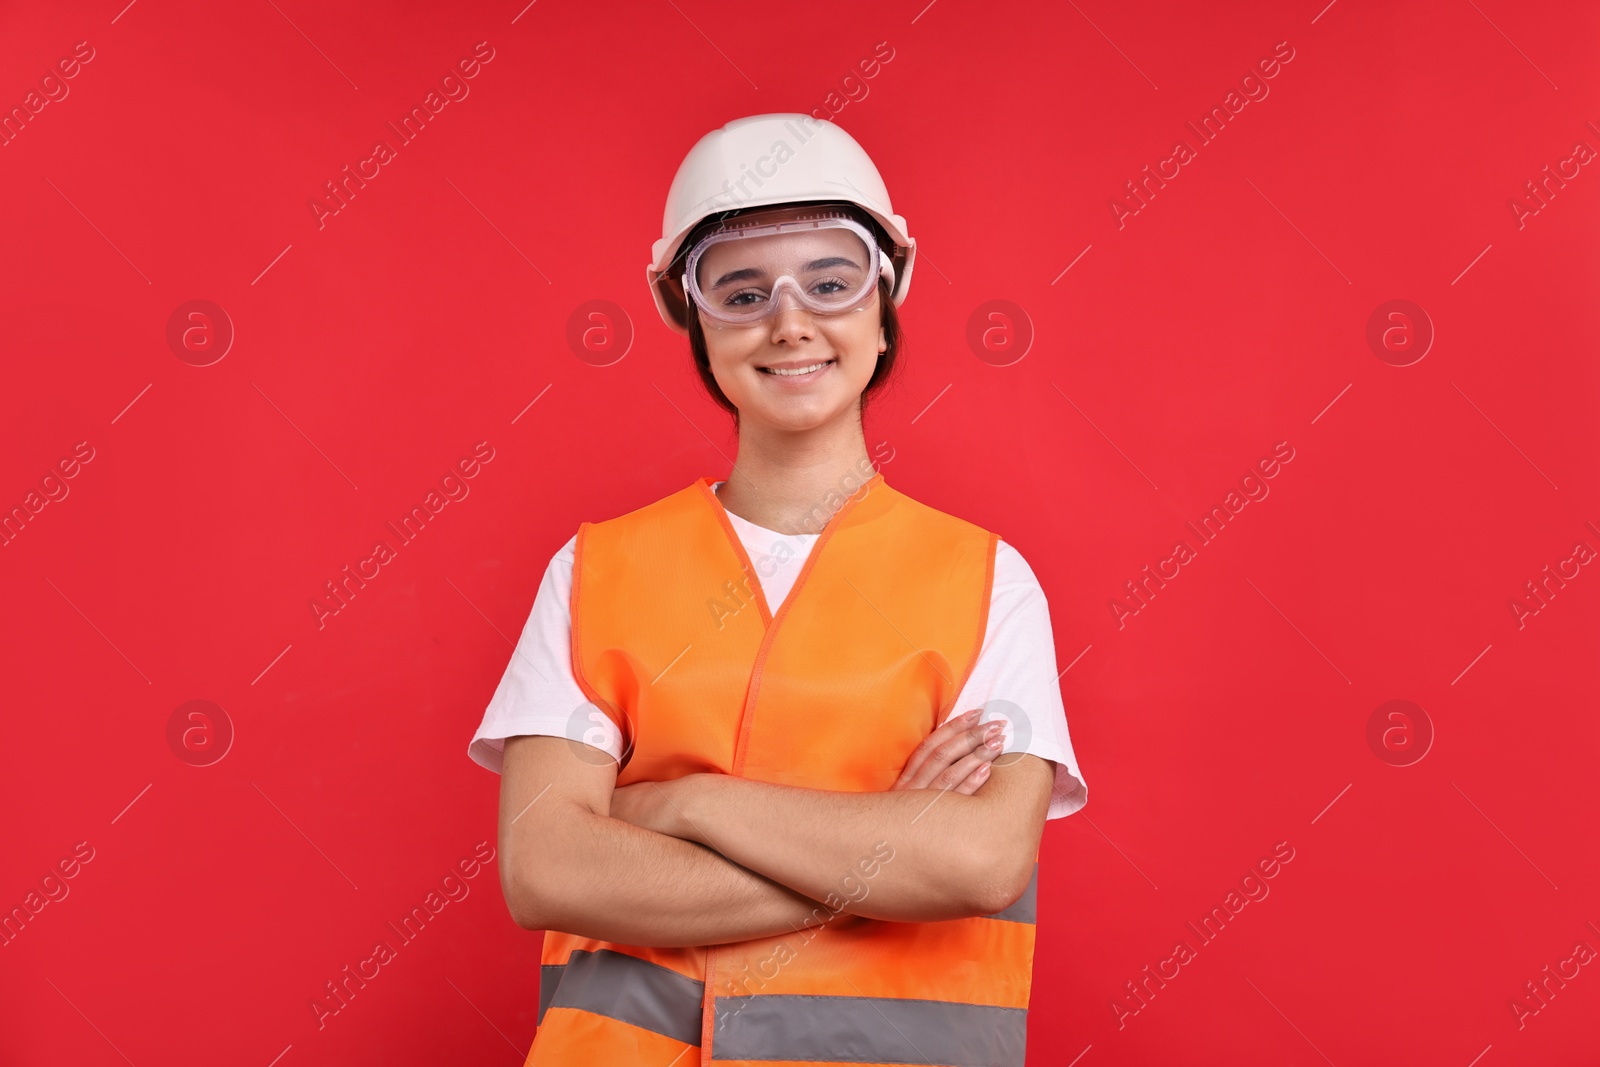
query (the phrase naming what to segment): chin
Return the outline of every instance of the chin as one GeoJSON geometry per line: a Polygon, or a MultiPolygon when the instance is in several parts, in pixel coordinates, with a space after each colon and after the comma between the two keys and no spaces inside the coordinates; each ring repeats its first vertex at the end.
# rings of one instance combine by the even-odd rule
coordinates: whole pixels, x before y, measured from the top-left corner
{"type": "Polygon", "coordinates": [[[776,429],[795,433],[811,431],[842,418],[849,417],[853,404],[837,405],[831,403],[826,405],[808,405],[804,408],[794,407],[779,411],[763,411],[757,418],[776,429]]]}

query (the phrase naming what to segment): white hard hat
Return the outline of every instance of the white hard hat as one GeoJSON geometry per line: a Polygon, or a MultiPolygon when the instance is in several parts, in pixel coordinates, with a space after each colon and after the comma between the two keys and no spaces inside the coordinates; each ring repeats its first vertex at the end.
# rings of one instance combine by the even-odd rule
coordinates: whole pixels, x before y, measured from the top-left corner
{"type": "Polygon", "coordinates": [[[834,123],[801,113],[775,113],[740,118],[702,137],[683,160],[670,186],[663,218],[663,236],[654,243],[646,277],[662,319],[677,332],[687,334],[687,303],[680,281],[667,274],[687,235],[706,218],[751,208],[792,203],[849,203],[857,206],[880,224],[894,243],[891,260],[894,270],[893,303],[902,305],[910,283],[916,243],[907,233],[905,220],[893,212],[885,184],[869,156],[851,136],[834,123]]]}

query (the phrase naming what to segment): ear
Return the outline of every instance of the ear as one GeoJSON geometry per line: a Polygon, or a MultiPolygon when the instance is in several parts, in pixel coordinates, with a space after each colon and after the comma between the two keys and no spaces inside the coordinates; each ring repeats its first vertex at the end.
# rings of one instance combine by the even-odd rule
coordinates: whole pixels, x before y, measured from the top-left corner
{"type": "Polygon", "coordinates": [[[887,347],[886,334],[884,329],[880,324],[878,351],[880,355],[886,352],[887,347]]]}

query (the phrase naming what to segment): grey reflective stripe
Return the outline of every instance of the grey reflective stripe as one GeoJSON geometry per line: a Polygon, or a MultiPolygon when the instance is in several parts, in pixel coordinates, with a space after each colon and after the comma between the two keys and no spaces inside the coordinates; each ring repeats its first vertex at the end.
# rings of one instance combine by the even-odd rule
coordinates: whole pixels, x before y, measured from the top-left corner
{"type": "Polygon", "coordinates": [[[712,1048],[712,1060],[821,1061],[878,1064],[936,1064],[948,1067],[1024,1067],[1027,1009],[951,1002],[874,997],[757,994],[749,997],[715,997],[716,1023],[712,1048]]]}
{"type": "Polygon", "coordinates": [[[704,982],[686,977],[666,967],[619,952],[603,949],[594,951],[574,950],[565,965],[542,965],[539,1022],[549,1007],[575,1008],[633,1025],[697,1047],[700,1043],[704,982]]]}
{"type": "Polygon", "coordinates": [[[554,965],[541,965],[540,980],[539,1008],[536,1022],[542,1025],[545,1013],[554,995],[555,990],[560,981],[565,968],[564,963],[554,965]]]}
{"type": "Polygon", "coordinates": [[[1038,873],[1038,865],[1036,861],[1028,886],[1022,896],[1006,908],[998,912],[988,914],[982,917],[1032,924],[1036,922],[1036,904],[1038,873]]]}

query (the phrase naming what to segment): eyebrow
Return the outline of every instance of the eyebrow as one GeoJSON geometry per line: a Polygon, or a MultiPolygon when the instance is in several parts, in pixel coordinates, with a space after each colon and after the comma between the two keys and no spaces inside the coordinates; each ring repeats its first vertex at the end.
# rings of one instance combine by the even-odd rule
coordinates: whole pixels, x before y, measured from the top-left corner
{"type": "MultiPolygon", "coordinates": [[[[725,273],[712,284],[711,288],[718,288],[731,282],[765,278],[768,274],[764,269],[751,267],[725,273]]],[[[831,256],[809,261],[802,266],[802,270],[807,272],[838,266],[861,268],[854,260],[846,256],[831,256]]]]}

